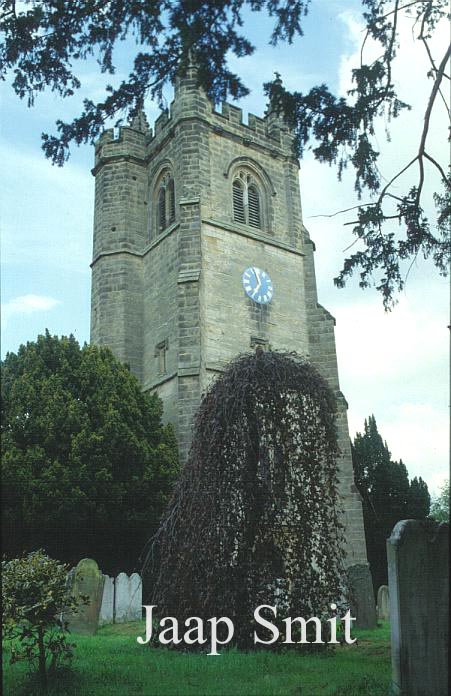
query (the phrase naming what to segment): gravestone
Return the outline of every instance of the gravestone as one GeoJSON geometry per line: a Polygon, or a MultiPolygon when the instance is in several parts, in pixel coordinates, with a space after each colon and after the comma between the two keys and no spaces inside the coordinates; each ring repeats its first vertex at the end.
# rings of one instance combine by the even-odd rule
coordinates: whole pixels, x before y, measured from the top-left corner
{"type": "Polygon", "coordinates": [[[363,563],[350,566],[347,570],[350,592],[351,615],[356,618],[355,625],[358,628],[366,628],[373,629],[376,625],[376,612],[371,574],[368,565],[363,563]]]}
{"type": "Polygon", "coordinates": [[[129,585],[130,589],[130,600],[129,619],[130,621],[139,620],[142,618],[142,583],[140,575],[134,572],[130,577],[129,585]]]}
{"type": "Polygon", "coordinates": [[[104,585],[99,617],[99,626],[114,623],[114,579],[104,574],[104,585]]]}
{"type": "Polygon", "coordinates": [[[128,621],[128,612],[130,597],[129,579],[127,573],[122,572],[116,577],[115,584],[115,622],[119,623],[128,621]]]}
{"type": "Polygon", "coordinates": [[[68,627],[71,632],[87,635],[94,635],[97,629],[102,598],[104,579],[96,562],[91,559],[83,559],[77,565],[73,574],[69,574],[69,580],[72,584],[71,592],[77,599],[82,595],[88,596],[89,600],[89,605],[80,605],[77,612],[69,612],[65,614],[65,618],[68,622],[68,627]]]}
{"type": "Polygon", "coordinates": [[[390,605],[392,666],[392,693],[401,696],[448,696],[448,663],[447,659],[449,632],[449,559],[448,555],[449,525],[444,523],[439,524],[431,520],[404,520],[396,524],[387,543],[390,605]]]}
{"type": "Polygon", "coordinates": [[[389,619],[389,589],[387,585],[383,585],[379,587],[377,595],[377,615],[378,619],[383,620],[389,619]]]}
{"type": "Polygon", "coordinates": [[[130,577],[125,573],[121,572],[117,577],[115,583],[115,610],[114,614],[116,623],[138,620],[142,619],[142,582],[139,574],[133,573],[130,577]]]}

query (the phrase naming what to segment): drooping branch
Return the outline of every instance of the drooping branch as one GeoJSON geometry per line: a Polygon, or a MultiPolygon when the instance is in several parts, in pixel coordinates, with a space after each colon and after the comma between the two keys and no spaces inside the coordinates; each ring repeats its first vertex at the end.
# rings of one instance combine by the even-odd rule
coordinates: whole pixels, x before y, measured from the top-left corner
{"type": "Polygon", "coordinates": [[[433,86],[430,94],[425,112],[424,121],[424,125],[421,137],[419,149],[419,154],[420,156],[424,154],[426,141],[429,130],[430,120],[433,107],[439,90],[446,66],[450,60],[451,52],[451,43],[447,48],[436,73],[433,86]]]}
{"type": "Polygon", "coordinates": [[[181,621],[192,615],[204,618],[225,615],[231,618],[236,628],[235,637],[237,645],[251,647],[253,610],[260,604],[277,605],[280,618],[289,615],[291,609],[309,616],[326,616],[329,603],[343,597],[342,524],[337,491],[337,444],[335,426],[335,402],[332,392],[314,368],[294,355],[261,351],[235,359],[209,389],[202,402],[196,419],[192,448],[159,531],[150,542],[144,556],[144,574],[150,574],[149,586],[154,588],[150,603],[157,605],[160,616],[173,615],[181,621]]]}

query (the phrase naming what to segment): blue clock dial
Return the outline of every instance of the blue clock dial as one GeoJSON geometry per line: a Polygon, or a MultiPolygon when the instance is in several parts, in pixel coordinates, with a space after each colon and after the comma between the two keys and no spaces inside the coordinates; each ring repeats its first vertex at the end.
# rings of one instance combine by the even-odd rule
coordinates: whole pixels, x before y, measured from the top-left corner
{"type": "Polygon", "coordinates": [[[256,267],[249,267],[244,272],[242,276],[243,285],[246,295],[259,304],[267,304],[272,300],[274,292],[273,285],[270,277],[267,272],[256,267]]]}

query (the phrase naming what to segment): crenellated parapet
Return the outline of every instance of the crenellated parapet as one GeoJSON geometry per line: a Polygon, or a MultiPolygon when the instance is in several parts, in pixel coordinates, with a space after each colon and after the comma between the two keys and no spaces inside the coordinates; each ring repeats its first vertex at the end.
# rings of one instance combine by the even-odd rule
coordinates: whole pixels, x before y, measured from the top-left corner
{"type": "Polygon", "coordinates": [[[207,130],[219,136],[233,140],[246,148],[268,153],[272,157],[291,161],[297,167],[298,163],[292,152],[293,134],[280,116],[271,111],[262,117],[249,113],[246,122],[242,109],[233,104],[224,101],[218,111],[198,84],[195,68],[191,66],[186,76],[176,80],[174,98],[169,108],[161,112],[151,128],[142,109],[137,112],[128,124],[115,129],[111,128],[104,131],[99,138],[95,146],[95,165],[92,171],[95,176],[102,165],[113,160],[123,159],[147,166],[174,133],[176,129],[189,121],[200,124],[207,130]]]}
{"type": "Polygon", "coordinates": [[[92,173],[96,175],[99,167],[114,158],[127,158],[144,164],[147,152],[146,142],[149,134],[130,125],[121,127],[117,129],[108,129],[101,134],[95,146],[95,165],[92,173]]]}

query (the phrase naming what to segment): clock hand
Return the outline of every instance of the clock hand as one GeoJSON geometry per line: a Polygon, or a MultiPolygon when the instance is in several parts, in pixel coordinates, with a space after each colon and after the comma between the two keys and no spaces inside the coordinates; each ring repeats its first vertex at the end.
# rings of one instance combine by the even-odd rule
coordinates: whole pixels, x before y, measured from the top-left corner
{"type": "Polygon", "coordinates": [[[255,293],[256,292],[260,289],[261,285],[261,280],[260,275],[257,269],[255,272],[257,278],[258,284],[255,289],[255,293]]]}

